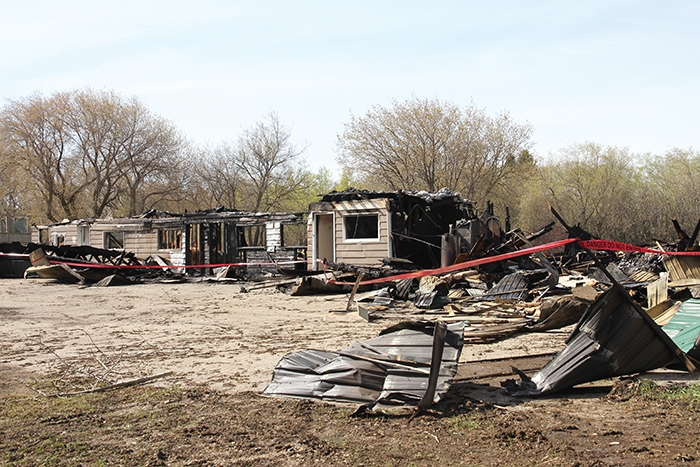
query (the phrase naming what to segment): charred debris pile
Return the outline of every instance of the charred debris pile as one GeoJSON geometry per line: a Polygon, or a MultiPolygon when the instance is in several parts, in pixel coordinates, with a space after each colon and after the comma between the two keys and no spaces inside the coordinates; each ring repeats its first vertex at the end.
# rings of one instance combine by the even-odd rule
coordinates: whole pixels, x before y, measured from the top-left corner
{"type": "Polygon", "coordinates": [[[91,284],[100,286],[133,284],[141,281],[156,280],[178,277],[162,258],[152,257],[141,259],[131,252],[97,248],[86,245],[76,246],[41,244],[31,243],[25,244],[16,243],[0,244],[0,253],[2,257],[0,263],[0,277],[16,278],[21,277],[41,277],[69,283],[91,284]]]}
{"type": "MultiPolygon", "coordinates": [[[[293,295],[336,293],[353,293],[348,309],[359,312],[366,320],[401,319],[436,320],[450,322],[468,320],[474,333],[466,332],[465,339],[484,340],[495,339],[521,330],[544,331],[577,323],[589,306],[615,284],[619,284],[636,304],[646,310],[656,311],[700,294],[700,256],[665,256],[649,253],[595,252],[582,249],[575,242],[552,250],[517,256],[520,250],[542,244],[544,237],[555,229],[554,221],[532,234],[525,234],[518,229],[502,230],[497,218],[488,211],[485,215],[456,223],[451,232],[440,236],[442,263],[428,270],[421,268],[404,258],[386,258],[377,267],[325,262],[323,271],[317,275],[301,277],[287,290],[293,295]],[[456,266],[471,262],[482,262],[477,266],[451,271],[456,266]],[[514,253],[510,259],[497,259],[514,253]]],[[[578,228],[576,239],[592,237],[578,228]]],[[[679,245],[663,245],[664,250],[676,251],[679,245]]]]}
{"type": "MultiPolygon", "coordinates": [[[[521,332],[539,332],[573,326],[564,348],[532,378],[515,368],[520,380],[508,379],[501,384],[513,396],[536,396],[607,378],[637,374],[661,368],[693,372],[700,366],[700,255],[675,255],[666,253],[700,251],[697,241],[700,221],[692,236],[685,234],[674,219],[680,242],[670,245],[656,245],[656,252],[591,251],[582,240],[596,240],[579,226],[569,226],[553,208],[552,213],[570,239],[545,243],[543,237],[556,227],[554,222],[528,236],[516,229],[502,230],[490,208],[484,215],[457,221],[440,239],[441,265],[425,271],[402,258],[388,258],[378,268],[326,262],[322,276],[301,278],[291,289],[291,294],[349,292],[347,312],[356,312],[368,321],[395,320],[423,328],[416,332],[437,335],[439,326],[449,324],[457,335],[457,357],[444,358],[437,374],[456,373],[455,363],[464,343],[488,343],[521,332]]],[[[416,405],[419,398],[413,386],[407,384],[403,390],[388,391],[384,385],[404,387],[391,381],[394,370],[427,378],[427,367],[420,368],[421,360],[409,361],[419,369],[394,368],[396,358],[417,354],[409,339],[398,335],[391,351],[374,349],[371,343],[360,342],[334,356],[291,354],[278,364],[267,394],[335,400],[352,399],[370,373],[375,375],[373,405],[389,402],[416,405]],[[383,371],[364,369],[366,357],[349,348],[371,348],[373,360],[383,371]],[[345,379],[335,380],[341,367],[345,379]],[[350,384],[351,374],[361,378],[350,384]]],[[[436,403],[449,387],[449,378],[443,379],[438,391],[429,395],[436,403]]]]}

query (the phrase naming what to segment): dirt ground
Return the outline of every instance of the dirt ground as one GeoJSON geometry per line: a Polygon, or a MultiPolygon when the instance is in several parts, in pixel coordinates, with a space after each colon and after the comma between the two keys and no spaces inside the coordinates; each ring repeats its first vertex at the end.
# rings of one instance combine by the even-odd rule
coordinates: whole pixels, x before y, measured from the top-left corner
{"type": "MultiPolygon", "coordinates": [[[[565,341],[567,330],[522,334],[491,344],[466,344],[457,379],[444,401],[433,409],[410,420],[411,410],[352,415],[356,407],[258,396],[270,379],[274,366],[285,353],[306,348],[337,351],[355,340],[376,336],[389,322],[367,323],[356,315],[329,312],[346,308],[345,296],[291,297],[270,288],[241,293],[241,285],[209,282],[155,284],[100,288],[58,284],[44,279],[0,279],[0,465],[380,465],[559,465],[576,466],[691,465],[700,463],[700,431],[698,405],[688,398],[674,400],[644,391],[638,380],[602,381],[542,399],[510,398],[499,388],[512,364],[533,375],[565,341]],[[73,397],[55,398],[46,395],[90,389],[91,385],[123,381],[166,372],[173,373],[147,385],[73,397]]],[[[695,378],[662,372],[651,376],[661,381],[695,378]]]]}

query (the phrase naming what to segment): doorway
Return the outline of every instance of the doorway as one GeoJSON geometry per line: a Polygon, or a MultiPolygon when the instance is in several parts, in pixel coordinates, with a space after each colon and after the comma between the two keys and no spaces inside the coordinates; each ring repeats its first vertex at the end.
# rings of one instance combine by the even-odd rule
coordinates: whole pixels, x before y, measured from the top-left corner
{"type": "Polygon", "coordinates": [[[334,248],[334,215],[331,213],[314,213],[313,251],[314,269],[319,270],[324,267],[316,260],[322,260],[326,259],[330,261],[335,261],[334,248]]]}

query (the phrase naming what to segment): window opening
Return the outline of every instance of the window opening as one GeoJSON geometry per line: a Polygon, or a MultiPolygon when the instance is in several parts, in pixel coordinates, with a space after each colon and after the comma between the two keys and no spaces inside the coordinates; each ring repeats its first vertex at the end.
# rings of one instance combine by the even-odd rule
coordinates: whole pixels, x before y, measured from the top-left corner
{"type": "Polygon", "coordinates": [[[114,232],[104,232],[104,240],[103,244],[105,249],[124,249],[124,232],[114,232]]]}
{"type": "Polygon", "coordinates": [[[299,246],[306,246],[307,242],[307,223],[299,224],[282,224],[282,243],[284,247],[299,246]]]}
{"type": "Polygon", "coordinates": [[[266,229],[265,225],[254,225],[252,226],[243,226],[239,227],[239,246],[248,247],[262,247],[266,246],[266,229]]]}
{"type": "Polygon", "coordinates": [[[182,246],[182,229],[162,229],[158,231],[158,249],[166,250],[180,250],[182,246]]]}
{"type": "Polygon", "coordinates": [[[22,218],[13,218],[13,227],[12,231],[15,233],[28,233],[29,231],[29,227],[27,218],[26,218],[20,217],[22,218]]]}
{"type": "Polygon", "coordinates": [[[344,216],[345,235],[345,239],[379,239],[379,216],[375,214],[373,215],[356,215],[344,216]]]}

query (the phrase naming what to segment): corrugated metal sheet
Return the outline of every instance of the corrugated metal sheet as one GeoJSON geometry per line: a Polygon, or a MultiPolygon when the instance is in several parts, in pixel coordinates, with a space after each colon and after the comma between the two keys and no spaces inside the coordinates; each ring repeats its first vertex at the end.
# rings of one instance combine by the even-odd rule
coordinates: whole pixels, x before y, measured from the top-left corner
{"type": "Polygon", "coordinates": [[[661,327],[666,333],[680,349],[687,353],[694,347],[700,333],[700,299],[689,299],[681,304],[679,309],[673,316],[667,324],[661,327]]]}
{"type": "Polygon", "coordinates": [[[528,285],[528,281],[525,275],[522,271],[518,271],[502,278],[497,284],[482,295],[479,299],[486,300],[493,300],[497,299],[508,300],[525,300],[529,294],[528,285]]]}
{"type": "Polygon", "coordinates": [[[592,304],[567,340],[566,347],[560,352],[530,380],[526,379],[520,382],[510,380],[503,383],[509,393],[519,396],[536,395],[569,388],[579,384],[617,376],[633,374],[667,366],[679,362],[680,350],[648,316],[642,316],[639,312],[622,294],[618,287],[612,287],[592,304]]]}
{"type": "MultiPolygon", "coordinates": [[[[355,342],[340,352],[326,352],[314,350],[305,350],[285,355],[275,368],[271,382],[262,393],[266,395],[309,398],[354,403],[377,403],[385,405],[407,404],[416,406],[425,393],[428,386],[432,352],[434,323],[409,323],[387,329],[387,333],[371,339],[355,342]]],[[[455,323],[448,326],[437,383],[436,400],[446,391],[457,370],[457,364],[463,345],[463,323],[455,323]]]]}
{"type": "MultiPolygon", "coordinates": [[[[618,283],[626,285],[633,282],[618,266],[613,263],[609,263],[606,267],[607,272],[613,276],[613,277],[618,283]]],[[[597,267],[590,267],[589,270],[589,276],[593,278],[598,282],[606,284],[611,285],[610,279],[606,276],[604,272],[597,267]]]]}

